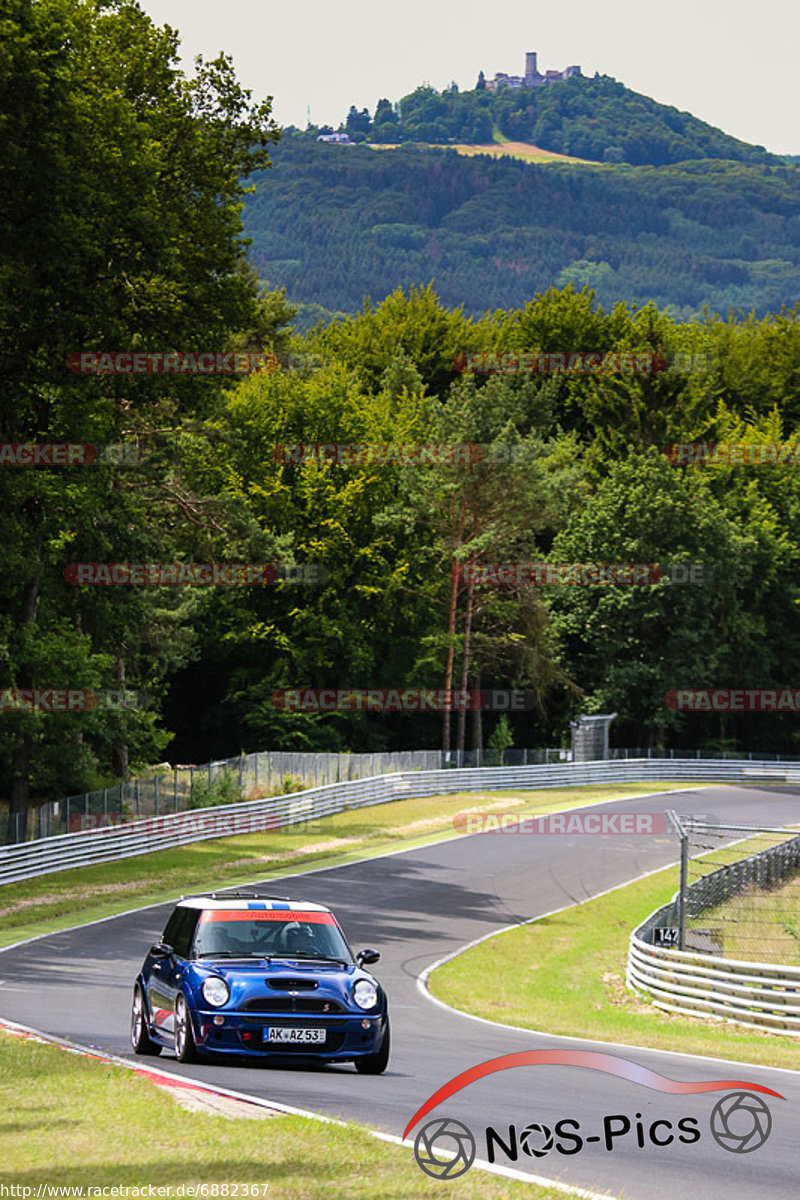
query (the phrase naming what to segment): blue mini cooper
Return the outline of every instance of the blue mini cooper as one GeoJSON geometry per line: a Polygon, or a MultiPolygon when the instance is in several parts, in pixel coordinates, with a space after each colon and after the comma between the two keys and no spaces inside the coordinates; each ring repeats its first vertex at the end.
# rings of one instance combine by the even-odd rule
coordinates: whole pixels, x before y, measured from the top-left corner
{"type": "Polygon", "coordinates": [[[131,1038],[136,1054],[158,1055],[165,1046],[183,1063],[225,1054],[264,1058],[309,1056],[328,1062],[353,1062],[359,1073],[378,1074],[386,1070],[391,1046],[387,999],[379,983],[364,967],[379,960],[378,952],[367,948],[354,956],[332,912],[323,906],[273,897],[229,893],[183,898],[170,916],[160,942],[151,947],[134,985],[131,1038]]]}

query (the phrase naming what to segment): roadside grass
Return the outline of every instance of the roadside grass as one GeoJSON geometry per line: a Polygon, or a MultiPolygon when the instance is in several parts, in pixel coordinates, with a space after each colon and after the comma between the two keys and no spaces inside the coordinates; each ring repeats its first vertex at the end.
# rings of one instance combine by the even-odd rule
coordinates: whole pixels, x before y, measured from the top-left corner
{"type": "Polygon", "coordinates": [[[656,783],[488,792],[467,792],[446,796],[402,800],[346,811],[332,816],[259,833],[213,839],[99,865],[68,870],[0,886],[0,946],[174,898],[178,895],[261,881],[323,866],[335,866],[366,855],[426,845],[459,835],[452,828],[455,816],[470,811],[486,812],[512,810],[520,815],[552,812],[577,806],[694,786],[664,781],[656,783]]]}
{"type": "MultiPolygon", "coordinates": [[[[0,1033],[0,1185],[19,1188],[46,1185],[68,1187],[169,1187],[174,1196],[179,1185],[207,1186],[206,1196],[223,1196],[222,1188],[240,1185],[261,1185],[251,1195],[263,1200],[406,1200],[442,1200],[442,1183],[425,1175],[414,1162],[412,1149],[381,1142],[356,1125],[340,1126],[282,1114],[258,1121],[185,1111],[170,1093],[128,1070],[66,1052],[52,1045],[0,1033]]],[[[562,1191],[514,1181],[474,1170],[447,1185],[447,1194],[461,1200],[518,1200],[564,1200],[562,1191]]],[[[375,1089],[391,1087],[391,1078],[375,1079],[375,1089]]]]}
{"type": "MultiPolygon", "coordinates": [[[[604,895],[486,940],[438,968],[428,981],[432,994],[456,1009],[498,1022],[548,1033],[733,1060],[746,1063],[800,1070],[800,1039],[752,1032],[722,1021],[663,1013],[624,986],[629,933],[655,909],[669,902],[678,887],[678,867],[670,867],[604,895]]],[[[758,838],[714,852],[715,865],[741,858],[763,847],[758,838]]],[[[699,923],[704,924],[710,919],[705,913],[699,923]]]]}
{"type": "Polygon", "coordinates": [[[751,888],[727,902],[705,912],[687,923],[688,928],[716,927],[721,931],[725,957],[796,966],[800,966],[800,872],[781,886],[766,890],[751,888]]]}

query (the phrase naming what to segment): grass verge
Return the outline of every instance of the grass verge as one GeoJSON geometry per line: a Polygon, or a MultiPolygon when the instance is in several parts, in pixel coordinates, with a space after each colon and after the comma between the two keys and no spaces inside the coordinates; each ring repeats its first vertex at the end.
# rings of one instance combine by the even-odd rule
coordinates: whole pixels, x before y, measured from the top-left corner
{"type": "MultiPolygon", "coordinates": [[[[258,1121],[184,1111],[168,1092],[130,1071],[65,1052],[51,1045],[0,1033],[0,1099],[0,1185],[32,1188],[34,1197],[40,1184],[58,1187],[169,1187],[163,1195],[178,1196],[178,1186],[205,1186],[205,1197],[243,1194],[263,1200],[320,1200],[346,1196],[350,1200],[442,1200],[442,1183],[426,1176],[415,1164],[411,1149],[382,1143],[355,1125],[342,1127],[295,1116],[274,1116],[258,1121]],[[259,1188],[246,1193],[242,1186],[259,1188]]],[[[463,1200],[517,1200],[563,1200],[563,1192],[473,1171],[447,1185],[447,1195],[463,1200]]]]}
{"type": "Polygon", "coordinates": [[[523,791],[467,792],[450,796],[403,800],[348,811],[317,820],[260,833],[206,841],[90,867],[59,872],[0,887],[0,946],[172,898],[178,895],[273,878],[291,872],[338,865],[362,856],[428,844],[454,835],[453,817],[468,811],[512,810],[521,814],[546,813],[580,805],[652,793],[686,785],[667,782],[523,791]]]}
{"type": "MultiPolygon", "coordinates": [[[[435,970],[428,984],[433,995],[457,1009],[494,1021],[549,1033],[717,1057],[741,1062],[800,1070],[800,1040],[751,1032],[726,1023],[663,1013],[624,987],[628,940],[631,932],[652,910],[668,902],[678,887],[678,868],[671,867],[602,896],[482,942],[435,970]]],[[[749,846],[730,847],[730,862],[753,851],[749,846]]]]}

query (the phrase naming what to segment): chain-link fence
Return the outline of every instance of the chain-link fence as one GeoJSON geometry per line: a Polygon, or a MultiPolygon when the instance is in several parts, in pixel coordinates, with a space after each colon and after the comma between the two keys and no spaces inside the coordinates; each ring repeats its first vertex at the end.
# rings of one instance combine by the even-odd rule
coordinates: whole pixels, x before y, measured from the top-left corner
{"type": "Polygon", "coordinates": [[[722,824],[704,819],[671,814],[681,845],[680,887],[671,905],[661,910],[651,932],[653,944],[673,944],[677,948],[747,961],[771,962],[800,966],[800,834],[799,830],[722,824]]]}
{"type": "MultiPolygon", "coordinates": [[[[501,752],[488,749],[444,752],[436,750],[360,753],[261,752],[204,764],[167,767],[143,778],[34,805],[26,814],[17,814],[9,821],[7,807],[0,798],[0,845],[101,827],[119,821],[183,811],[193,807],[258,797],[402,771],[552,764],[572,761],[572,751],[562,748],[512,748],[501,752]]],[[[786,763],[800,762],[796,756],[725,751],[654,750],[650,748],[610,749],[609,760],[650,759],[748,761],[786,763]]]]}
{"type": "Polygon", "coordinates": [[[678,749],[645,747],[643,748],[609,748],[608,758],[612,760],[629,759],[660,759],[667,758],[683,760],[693,759],[700,760],[749,761],[785,763],[800,762],[800,755],[735,750],[678,749]]]}
{"type": "Polygon", "coordinates": [[[158,816],[195,808],[269,796],[331,784],[405,771],[468,767],[523,766],[569,761],[570,751],[558,749],[510,749],[503,752],[488,750],[443,753],[437,750],[361,753],[262,752],[204,764],[168,767],[149,776],[33,806],[26,814],[15,814],[13,821],[0,806],[0,844],[9,844],[104,827],[142,817],[158,816]]]}

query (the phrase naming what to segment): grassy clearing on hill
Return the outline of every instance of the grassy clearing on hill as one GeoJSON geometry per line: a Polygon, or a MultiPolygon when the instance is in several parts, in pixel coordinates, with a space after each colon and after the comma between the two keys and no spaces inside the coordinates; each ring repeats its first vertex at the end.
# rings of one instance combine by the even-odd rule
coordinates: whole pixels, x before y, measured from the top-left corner
{"type": "Polygon", "coordinates": [[[487,154],[493,157],[504,157],[508,156],[535,163],[556,162],[576,163],[586,165],[608,166],[608,164],[603,164],[547,150],[529,143],[509,141],[505,140],[502,144],[471,145],[465,144],[457,144],[446,147],[454,149],[460,154],[467,156],[472,156],[480,154],[487,154]]]}
{"type": "MultiPolygon", "coordinates": [[[[427,148],[440,150],[453,149],[463,156],[488,155],[492,157],[514,157],[524,161],[537,163],[560,162],[609,167],[608,163],[599,163],[547,150],[529,143],[514,142],[502,137],[493,143],[481,144],[423,143],[427,148]]],[[[383,150],[398,149],[401,143],[364,143],[372,149],[383,150]]]]}

